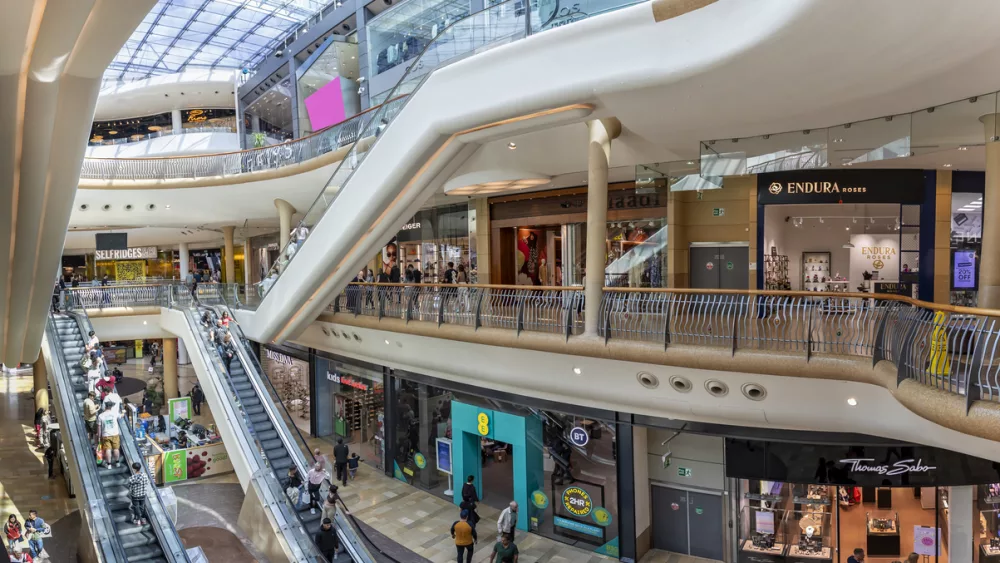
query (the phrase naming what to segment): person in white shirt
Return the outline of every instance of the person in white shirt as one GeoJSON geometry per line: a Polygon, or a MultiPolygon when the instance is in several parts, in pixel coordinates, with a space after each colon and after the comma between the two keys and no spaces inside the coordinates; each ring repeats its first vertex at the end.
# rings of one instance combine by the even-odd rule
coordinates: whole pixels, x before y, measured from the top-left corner
{"type": "Polygon", "coordinates": [[[104,402],[105,410],[98,418],[98,427],[101,437],[100,446],[103,451],[104,466],[109,467],[118,468],[120,461],[120,431],[118,423],[117,409],[112,401],[104,402]]]}
{"type": "Polygon", "coordinates": [[[117,417],[123,416],[122,399],[118,393],[114,391],[105,396],[104,400],[104,404],[113,403],[111,409],[117,417]]]}
{"type": "Polygon", "coordinates": [[[515,530],[517,525],[517,516],[518,506],[517,502],[513,501],[502,511],[498,521],[498,542],[504,536],[508,536],[513,543],[515,530]]]}
{"type": "Polygon", "coordinates": [[[95,384],[101,377],[101,371],[102,359],[94,352],[90,352],[90,365],[87,372],[87,377],[88,389],[91,393],[95,391],[95,384]]]}

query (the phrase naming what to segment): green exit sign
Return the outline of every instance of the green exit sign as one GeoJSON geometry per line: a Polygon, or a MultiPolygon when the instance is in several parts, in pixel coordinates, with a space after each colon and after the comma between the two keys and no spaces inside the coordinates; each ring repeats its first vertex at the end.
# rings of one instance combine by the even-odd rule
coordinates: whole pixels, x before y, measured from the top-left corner
{"type": "Polygon", "coordinates": [[[725,216],[725,209],[723,208],[713,208],[713,216],[716,217],[720,217],[725,216]]]}
{"type": "Polygon", "coordinates": [[[680,477],[691,478],[692,476],[692,470],[689,468],[682,467],[678,467],[678,476],[680,477]]]}

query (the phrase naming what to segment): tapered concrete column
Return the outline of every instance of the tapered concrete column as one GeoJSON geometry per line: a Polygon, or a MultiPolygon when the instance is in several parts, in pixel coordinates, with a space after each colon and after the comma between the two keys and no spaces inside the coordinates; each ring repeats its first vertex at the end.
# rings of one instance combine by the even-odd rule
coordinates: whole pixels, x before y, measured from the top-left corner
{"type": "Polygon", "coordinates": [[[189,262],[190,264],[189,248],[187,243],[179,243],[179,260],[180,280],[185,281],[190,269],[189,262]]]}
{"type": "Polygon", "coordinates": [[[39,353],[39,357],[33,365],[33,378],[35,405],[35,411],[39,408],[47,408],[49,404],[49,398],[47,384],[47,369],[43,357],[39,353]]]}
{"type": "Polygon", "coordinates": [[[599,323],[598,313],[603,292],[604,276],[607,254],[606,244],[608,173],[610,158],[611,141],[621,133],[621,124],[616,118],[588,121],[589,140],[588,149],[588,176],[586,273],[584,281],[585,301],[585,334],[597,335],[599,323]]]}
{"type": "Polygon", "coordinates": [[[163,341],[163,386],[165,399],[175,398],[179,397],[177,351],[177,339],[173,338],[165,338],[163,341]]]}
{"type": "Polygon", "coordinates": [[[275,198],[274,202],[279,214],[279,235],[281,248],[284,249],[289,240],[292,227],[292,217],[296,210],[291,204],[284,200],[275,198]]]}
{"type": "Polygon", "coordinates": [[[223,228],[225,252],[225,279],[226,283],[238,283],[235,279],[235,270],[234,247],[233,241],[235,226],[225,226],[223,228]]]}
{"type": "Polygon", "coordinates": [[[976,510],[976,486],[966,486],[956,487],[949,487],[948,501],[949,505],[947,526],[948,534],[949,561],[973,561],[978,542],[977,538],[980,527],[978,514],[976,510]]]}
{"type": "MultiPolygon", "coordinates": [[[[1000,308],[1000,220],[984,220],[982,230],[982,247],[980,255],[978,306],[982,308],[1000,308]]],[[[984,219],[1000,217],[1000,143],[997,136],[997,114],[988,114],[981,117],[980,121],[984,124],[986,145],[985,150],[986,157],[985,168],[985,190],[982,210],[984,219]]]]}
{"type": "Polygon", "coordinates": [[[184,342],[178,338],[177,343],[177,356],[179,365],[186,365],[190,364],[190,360],[184,342]]]}
{"type": "Polygon", "coordinates": [[[179,133],[182,129],[182,115],[180,109],[175,109],[171,111],[172,123],[172,128],[175,133],[179,133]]]}

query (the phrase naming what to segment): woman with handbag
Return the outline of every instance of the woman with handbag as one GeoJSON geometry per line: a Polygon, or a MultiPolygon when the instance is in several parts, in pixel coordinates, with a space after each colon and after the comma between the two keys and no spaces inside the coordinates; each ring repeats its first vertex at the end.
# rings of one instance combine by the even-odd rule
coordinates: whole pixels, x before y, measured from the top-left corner
{"type": "Polygon", "coordinates": [[[4,531],[7,541],[8,551],[13,553],[18,543],[23,540],[22,533],[22,526],[15,514],[11,514],[9,517],[7,522],[4,527],[4,531]]]}

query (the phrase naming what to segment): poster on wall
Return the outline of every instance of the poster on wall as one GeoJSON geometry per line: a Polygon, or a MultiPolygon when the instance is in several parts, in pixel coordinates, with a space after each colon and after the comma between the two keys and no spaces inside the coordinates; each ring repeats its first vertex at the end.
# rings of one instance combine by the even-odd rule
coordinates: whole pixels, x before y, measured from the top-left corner
{"type": "Polygon", "coordinates": [[[393,237],[382,250],[382,271],[393,280],[399,281],[398,260],[398,243],[396,237],[393,237]],[[396,268],[395,276],[393,276],[393,269],[396,268]]]}
{"type": "Polygon", "coordinates": [[[973,250],[957,250],[953,252],[952,261],[953,265],[952,288],[955,290],[975,290],[978,276],[976,275],[977,259],[977,253],[973,250]]]}
{"type": "Polygon", "coordinates": [[[169,483],[187,480],[187,459],[186,454],[187,450],[174,450],[163,453],[163,477],[164,483],[169,483]]]}
{"type": "Polygon", "coordinates": [[[544,235],[544,231],[532,229],[520,228],[517,232],[516,266],[517,272],[516,285],[541,285],[540,270],[547,264],[544,235]]]}
{"type": "Polygon", "coordinates": [[[854,287],[862,282],[862,274],[867,271],[873,275],[871,279],[881,281],[898,282],[900,269],[899,254],[899,236],[892,234],[879,235],[864,234],[860,235],[852,235],[849,240],[853,246],[850,250],[850,278],[854,287]]]}
{"type": "Polygon", "coordinates": [[[173,398],[168,400],[169,414],[169,418],[171,422],[174,422],[181,418],[186,419],[190,419],[192,411],[191,397],[181,397],[179,398],[173,398]]]}

